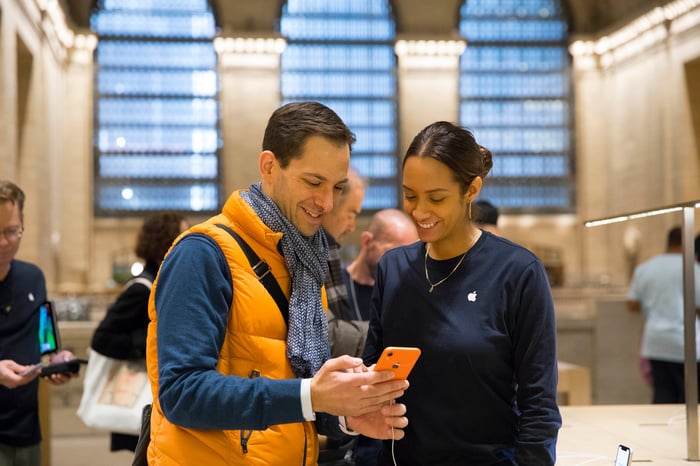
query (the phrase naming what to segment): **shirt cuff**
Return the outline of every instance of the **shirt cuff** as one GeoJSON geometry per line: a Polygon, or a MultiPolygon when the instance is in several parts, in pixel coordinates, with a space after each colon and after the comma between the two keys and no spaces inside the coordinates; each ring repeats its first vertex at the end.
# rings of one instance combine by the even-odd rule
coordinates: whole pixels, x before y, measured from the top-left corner
{"type": "Polygon", "coordinates": [[[311,389],[310,387],[311,379],[301,379],[300,391],[302,414],[306,421],[315,421],[316,419],[315,413],[313,410],[311,399],[311,389]]]}

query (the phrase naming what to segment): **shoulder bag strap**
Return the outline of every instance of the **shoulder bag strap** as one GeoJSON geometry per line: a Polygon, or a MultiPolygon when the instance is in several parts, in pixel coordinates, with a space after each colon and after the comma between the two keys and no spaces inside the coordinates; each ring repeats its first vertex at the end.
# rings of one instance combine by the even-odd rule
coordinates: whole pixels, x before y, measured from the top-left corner
{"type": "Polygon", "coordinates": [[[288,301],[277,281],[271,272],[269,265],[257,255],[244,239],[233,230],[225,225],[216,223],[216,226],[228,232],[237,242],[246,256],[252,267],[253,271],[275,301],[280,310],[285,321],[288,325],[289,316],[288,301]]]}

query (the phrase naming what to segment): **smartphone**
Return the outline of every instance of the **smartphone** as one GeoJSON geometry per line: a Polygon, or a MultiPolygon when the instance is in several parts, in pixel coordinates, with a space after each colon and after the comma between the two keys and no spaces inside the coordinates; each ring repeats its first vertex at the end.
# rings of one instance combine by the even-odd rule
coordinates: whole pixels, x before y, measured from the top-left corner
{"type": "Polygon", "coordinates": [[[37,363],[37,364],[32,365],[27,369],[20,373],[19,375],[23,377],[35,371],[41,367],[42,367],[41,363],[37,363]]]}
{"type": "Polygon", "coordinates": [[[41,372],[41,376],[45,377],[49,376],[53,374],[65,374],[67,375],[78,372],[81,364],[87,364],[88,360],[75,358],[68,361],[61,362],[52,364],[42,367],[41,372]]]}
{"type": "Polygon", "coordinates": [[[386,370],[392,370],[395,374],[395,379],[406,380],[408,376],[418,359],[421,353],[420,349],[416,347],[403,347],[391,346],[384,349],[374,369],[375,371],[386,370]]]}
{"type": "Polygon", "coordinates": [[[60,338],[58,328],[57,318],[54,307],[52,302],[46,301],[39,306],[39,321],[38,338],[41,355],[56,352],[60,349],[60,338]]]}
{"type": "Polygon", "coordinates": [[[631,458],[632,454],[631,449],[627,446],[621,444],[618,445],[615,463],[615,466],[631,466],[631,458]]]}

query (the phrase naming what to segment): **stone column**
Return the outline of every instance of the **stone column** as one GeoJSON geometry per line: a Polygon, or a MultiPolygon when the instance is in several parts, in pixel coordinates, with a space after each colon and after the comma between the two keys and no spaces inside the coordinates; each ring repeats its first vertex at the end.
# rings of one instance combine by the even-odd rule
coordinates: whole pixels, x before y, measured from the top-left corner
{"type": "Polygon", "coordinates": [[[224,138],[221,159],[221,171],[225,198],[234,190],[248,185],[259,180],[258,162],[264,130],[270,115],[280,105],[280,56],[286,44],[283,38],[266,36],[267,37],[220,37],[215,40],[215,47],[219,56],[221,129],[224,138]]]}
{"type": "Polygon", "coordinates": [[[400,142],[402,155],[415,135],[425,126],[435,121],[442,120],[457,122],[459,118],[459,58],[465,49],[466,41],[461,38],[432,38],[426,39],[398,38],[395,48],[398,60],[399,103],[401,127],[400,142]]]}

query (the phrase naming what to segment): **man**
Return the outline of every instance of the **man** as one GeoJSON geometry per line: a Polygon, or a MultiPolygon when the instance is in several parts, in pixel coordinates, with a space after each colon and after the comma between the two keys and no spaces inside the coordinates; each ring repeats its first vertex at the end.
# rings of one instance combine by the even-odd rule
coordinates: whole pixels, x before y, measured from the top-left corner
{"type": "MultiPolygon", "coordinates": [[[[37,365],[41,357],[38,338],[39,322],[39,305],[46,301],[47,297],[44,274],[36,265],[15,259],[24,231],[23,220],[24,192],[12,182],[0,180],[0,465],[40,466],[40,452],[41,438],[38,405],[38,389],[40,369],[37,365]]],[[[60,385],[70,380],[71,375],[55,374],[44,379],[53,384],[60,385]]],[[[50,362],[60,362],[74,358],[68,350],[49,356],[50,362]]]]}
{"type": "MultiPolygon", "coordinates": [[[[340,243],[347,235],[355,230],[357,217],[361,212],[365,189],[365,183],[356,170],[349,168],[348,173],[348,180],[337,204],[329,214],[322,220],[322,226],[327,236],[329,247],[328,273],[325,280],[325,286],[328,298],[330,326],[334,326],[338,323],[337,319],[344,321],[352,321],[348,297],[348,292],[343,277],[340,250],[340,243]]],[[[333,357],[340,355],[333,352],[333,347],[331,342],[331,353],[333,357]]],[[[358,357],[362,354],[347,353],[358,357]]]]}
{"type": "Polygon", "coordinates": [[[353,315],[357,318],[365,321],[369,320],[369,307],[372,290],[374,286],[378,264],[381,258],[388,250],[413,243],[418,240],[417,230],[413,222],[404,212],[397,209],[383,209],[374,214],[367,230],[362,232],[360,236],[360,251],[354,260],[346,267],[345,272],[346,283],[348,287],[353,315]]]}
{"type": "MultiPolygon", "coordinates": [[[[647,261],[636,267],[628,295],[628,309],[634,312],[643,311],[645,323],[642,339],[641,357],[649,359],[653,389],[653,403],[685,403],[684,376],[684,330],[682,229],[674,226],[668,233],[666,252],[647,261]]],[[[700,264],[694,261],[695,273],[695,306],[700,309],[700,264]]],[[[696,354],[700,354],[700,338],[696,338],[696,354]]],[[[696,324],[696,336],[700,337],[700,325],[696,324]]]]}
{"type": "MultiPolygon", "coordinates": [[[[348,170],[348,180],[342,192],[339,200],[334,206],[333,210],[323,219],[322,226],[327,238],[329,250],[328,259],[328,271],[324,283],[328,299],[328,332],[332,358],[346,354],[358,357],[362,355],[362,348],[355,348],[351,351],[338,352],[335,342],[340,339],[365,342],[368,325],[364,322],[359,322],[351,320],[347,287],[343,276],[342,263],[340,251],[341,247],[339,241],[355,230],[357,217],[361,212],[366,187],[364,181],[356,170],[350,166],[348,170]]],[[[325,447],[319,452],[319,466],[326,466],[338,464],[342,460],[352,454],[352,450],[356,437],[349,438],[327,439],[325,447]]]]}
{"type": "MultiPolygon", "coordinates": [[[[331,335],[332,349],[341,355],[345,351],[359,351],[358,355],[362,355],[367,335],[370,303],[376,277],[377,265],[384,254],[389,250],[397,247],[414,243],[419,239],[414,222],[403,211],[396,209],[383,209],[374,214],[367,229],[360,234],[360,251],[353,261],[343,270],[344,280],[349,292],[352,317],[357,324],[362,324],[362,334],[347,333],[331,335]]],[[[382,443],[378,440],[361,436],[356,441],[354,447],[354,461],[357,466],[376,466],[376,459],[382,443]]]]}
{"type": "Polygon", "coordinates": [[[487,200],[478,200],[473,203],[473,223],[479,228],[485,231],[488,231],[498,236],[500,236],[498,225],[499,212],[497,207],[487,200]]]}
{"type": "Polygon", "coordinates": [[[332,110],[316,102],[290,103],[274,111],[268,122],[259,159],[260,182],[231,194],[220,214],[190,229],[177,240],[163,262],[150,297],[147,348],[148,371],[154,393],[148,461],[152,465],[227,465],[232,464],[315,465],[318,454],[317,428],[326,435],[340,434],[339,425],[373,437],[401,439],[407,422],[404,405],[389,403],[404,393],[408,383],[392,380],[389,371],[367,371],[360,359],[347,356],[328,360],[327,322],[322,303],[322,286],[327,267],[327,245],[320,227],[346,185],[353,134],[332,110]],[[237,242],[218,224],[235,231],[265,261],[288,300],[288,325],[275,301],[260,282],[237,242]]]}

